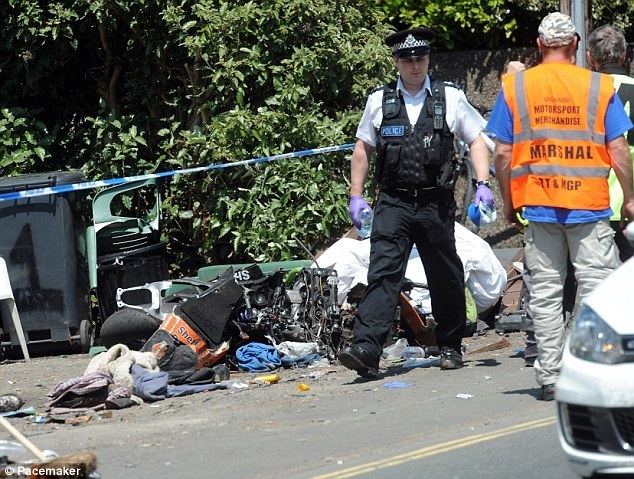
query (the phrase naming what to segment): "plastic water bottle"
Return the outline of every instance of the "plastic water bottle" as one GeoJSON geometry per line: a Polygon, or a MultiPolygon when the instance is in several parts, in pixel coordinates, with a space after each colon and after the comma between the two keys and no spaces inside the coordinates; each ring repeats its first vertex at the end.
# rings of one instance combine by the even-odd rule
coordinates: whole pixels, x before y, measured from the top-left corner
{"type": "Polygon", "coordinates": [[[471,221],[477,226],[486,226],[492,223],[496,220],[497,216],[496,210],[485,203],[481,201],[477,206],[473,203],[469,205],[468,210],[468,216],[471,221]]]}
{"type": "Polygon", "coordinates": [[[426,368],[439,366],[440,362],[440,357],[429,357],[427,358],[411,358],[406,360],[400,367],[407,369],[418,368],[426,368]]]}
{"type": "Polygon", "coordinates": [[[359,238],[365,239],[369,237],[371,233],[373,218],[373,213],[371,209],[367,208],[363,208],[359,214],[359,219],[361,223],[361,228],[357,229],[359,238]]]}
{"type": "Polygon", "coordinates": [[[402,355],[403,359],[408,360],[408,359],[417,358],[423,358],[425,357],[425,353],[424,349],[419,346],[408,346],[403,350],[402,355]]]}
{"type": "Polygon", "coordinates": [[[481,224],[486,225],[493,223],[497,219],[497,214],[495,208],[490,206],[486,203],[480,201],[479,206],[481,217],[481,224]]]}
{"type": "Polygon", "coordinates": [[[407,338],[399,338],[395,343],[388,347],[384,348],[382,355],[383,358],[389,360],[400,360],[402,357],[403,351],[409,346],[407,338]]]}

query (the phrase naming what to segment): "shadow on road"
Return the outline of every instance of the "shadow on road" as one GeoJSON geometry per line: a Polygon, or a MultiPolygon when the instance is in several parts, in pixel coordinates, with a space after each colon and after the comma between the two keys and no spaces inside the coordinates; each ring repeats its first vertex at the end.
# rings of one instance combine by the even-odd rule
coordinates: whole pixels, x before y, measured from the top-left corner
{"type": "Polygon", "coordinates": [[[474,366],[485,367],[491,367],[501,365],[501,363],[495,359],[489,358],[485,359],[478,359],[476,360],[476,364],[474,364],[474,366]]]}
{"type": "Polygon", "coordinates": [[[516,390],[504,391],[502,394],[508,395],[512,394],[521,395],[528,395],[532,396],[536,399],[540,399],[540,389],[538,388],[533,388],[529,389],[520,389],[516,390]]]}
{"type": "Polygon", "coordinates": [[[375,381],[379,381],[393,377],[402,375],[408,373],[411,369],[405,369],[398,365],[396,366],[389,367],[385,370],[380,370],[380,377],[377,379],[369,379],[358,376],[353,380],[343,384],[345,385],[360,384],[370,383],[375,381]]]}
{"type": "Polygon", "coordinates": [[[370,379],[357,376],[355,379],[341,384],[343,385],[347,385],[364,384],[376,382],[381,380],[383,376],[382,376],[377,379],[370,379]]]}

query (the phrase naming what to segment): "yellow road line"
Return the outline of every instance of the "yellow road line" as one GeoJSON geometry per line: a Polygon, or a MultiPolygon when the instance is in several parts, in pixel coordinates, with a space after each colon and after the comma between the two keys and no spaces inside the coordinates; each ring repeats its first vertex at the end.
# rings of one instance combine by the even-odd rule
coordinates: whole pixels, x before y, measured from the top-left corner
{"type": "Polygon", "coordinates": [[[553,424],[555,420],[554,416],[542,419],[528,422],[516,425],[490,432],[466,437],[427,447],[381,460],[368,463],[326,474],[312,477],[312,479],[343,479],[352,477],[393,466],[466,447],[495,439],[522,431],[548,426],[553,424]]]}

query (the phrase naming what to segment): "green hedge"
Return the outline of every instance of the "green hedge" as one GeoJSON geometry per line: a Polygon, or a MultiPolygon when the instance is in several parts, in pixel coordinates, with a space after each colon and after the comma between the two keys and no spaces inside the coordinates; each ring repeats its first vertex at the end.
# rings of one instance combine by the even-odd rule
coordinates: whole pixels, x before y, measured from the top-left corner
{"type": "MultiPolygon", "coordinates": [[[[236,160],[352,141],[367,92],[393,75],[393,68],[388,50],[381,44],[390,27],[370,0],[271,0],[245,3],[211,0],[100,0],[68,0],[62,1],[10,0],[0,3],[0,139],[0,175],[81,167],[91,180],[236,160]]],[[[175,268],[189,271],[203,263],[261,260],[283,260],[305,255],[292,236],[314,247],[349,225],[346,212],[349,160],[343,153],[255,167],[239,167],[210,173],[177,177],[166,184],[165,232],[175,268]]]]}

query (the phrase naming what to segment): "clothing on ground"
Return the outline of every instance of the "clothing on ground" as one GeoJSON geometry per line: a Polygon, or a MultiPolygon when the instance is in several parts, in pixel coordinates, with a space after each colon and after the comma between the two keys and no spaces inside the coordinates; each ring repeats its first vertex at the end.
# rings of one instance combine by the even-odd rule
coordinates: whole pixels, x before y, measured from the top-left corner
{"type": "Polygon", "coordinates": [[[278,368],[281,364],[281,360],[277,350],[274,346],[254,342],[240,347],[236,352],[236,357],[240,368],[246,371],[253,372],[260,372],[273,370],[278,368]]]}
{"type": "Polygon", "coordinates": [[[222,381],[217,383],[178,385],[169,385],[169,375],[165,372],[151,372],[136,364],[131,367],[131,372],[133,379],[134,389],[134,393],[143,399],[149,401],[157,401],[162,400],[168,397],[178,397],[212,390],[229,388],[236,381],[222,381]]]}
{"type": "Polygon", "coordinates": [[[108,396],[108,386],[113,383],[113,379],[109,373],[95,372],[86,375],[70,379],[58,384],[47,396],[49,406],[72,407],[90,407],[104,403],[108,396]]]}
{"type": "Polygon", "coordinates": [[[85,375],[97,372],[110,374],[115,385],[119,386],[132,387],[132,378],[130,374],[130,368],[132,364],[137,364],[151,371],[158,371],[157,361],[157,356],[152,352],[144,352],[132,351],[126,345],[118,344],[113,346],[107,351],[92,358],[85,371],[85,375]]]}

